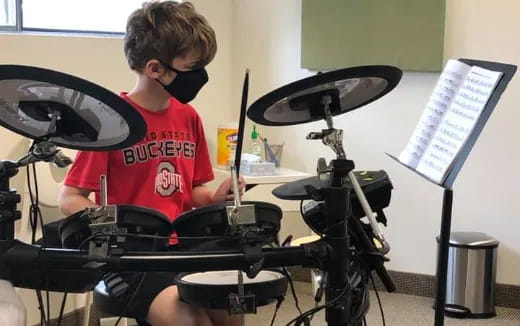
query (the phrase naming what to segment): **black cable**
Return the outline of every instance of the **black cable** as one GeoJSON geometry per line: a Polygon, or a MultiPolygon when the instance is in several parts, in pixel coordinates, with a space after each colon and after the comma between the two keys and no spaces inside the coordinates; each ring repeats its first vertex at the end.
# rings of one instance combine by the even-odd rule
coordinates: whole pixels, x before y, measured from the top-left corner
{"type": "Polygon", "coordinates": [[[376,296],[380,310],[383,324],[383,326],[386,326],[386,323],[383,309],[379,294],[377,290],[376,285],[374,279],[370,273],[369,276],[371,280],[376,296]]]}
{"type": "Polygon", "coordinates": [[[301,200],[300,203],[300,214],[303,218],[304,214],[303,209],[303,204],[304,200],[301,200]]]}
{"type": "MultiPolygon", "coordinates": [[[[282,267],[282,274],[284,274],[287,278],[289,282],[290,287],[293,298],[294,299],[296,308],[301,315],[302,313],[302,311],[299,305],[299,301],[297,296],[296,293],[293,281],[291,276],[287,269],[284,267],[282,267]]],[[[272,248],[278,247],[270,243],[264,243],[272,248]]]]}
{"type": "Polygon", "coordinates": [[[119,316],[119,317],[116,321],[114,325],[115,326],[117,326],[121,320],[122,320],[123,316],[119,316]]]}
{"type": "MultiPolygon", "coordinates": [[[[132,304],[135,299],[135,297],[143,282],[146,273],[144,271],[142,274],[141,272],[141,277],[136,286],[134,292],[125,306],[125,308],[121,313],[121,314],[114,325],[115,326],[117,326],[123,317],[123,316],[126,312],[126,309],[132,304]]],[[[118,235],[114,233],[114,234],[98,232],[88,237],[81,242],[78,248],[79,249],[80,249],[86,244],[90,241],[96,238],[101,237],[105,237],[113,235],[118,235]]],[[[135,236],[144,236],[146,235],[134,234],[132,235],[135,236]]],[[[159,238],[164,238],[169,239],[169,237],[161,237],[159,238]]],[[[123,235],[129,235],[127,234],[120,234],[123,235]]],[[[155,236],[150,236],[153,237],[155,236]]]]}
{"type": "Polygon", "coordinates": [[[58,317],[57,326],[61,326],[61,324],[64,312],[67,296],[68,292],[64,292],[60,308],[59,316],[58,317]]]}
{"type": "MultiPolygon", "coordinates": [[[[348,221],[348,217],[346,217],[341,220],[325,228],[318,233],[318,235],[322,238],[326,236],[326,232],[348,221]]],[[[304,200],[301,200],[300,203],[300,212],[301,216],[304,216],[303,208],[303,204],[304,200]]],[[[327,236],[328,238],[333,239],[342,240],[340,239],[345,239],[345,237],[333,237],[327,236]]]]}
{"type": "MultiPolygon", "coordinates": [[[[294,298],[296,307],[300,314],[300,315],[295,318],[285,325],[288,326],[296,322],[298,326],[302,322],[306,325],[310,325],[310,321],[315,313],[336,303],[346,294],[346,290],[350,288],[350,284],[347,283],[341,294],[336,298],[325,305],[319,306],[316,303],[315,307],[303,313],[299,305],[298,299],[296,293],[294,289],[294,285],[290,276],[287,270],[283,266],[282,270],[288,278],[292,294],[294,298]]],[[[321,238],[326,237],[330,239],[341,239],[348,238],[348,234],[344,237],[332,237],[328,236],[323,233],[318,234],[321,238]]],[[[323,230],[325,231],[334,227],[336,227],[340,224],[345,222],[348,219],[346,218],[323,230]]],[[[303,217],[303,200],[300,200],[300,212],[303,217]]]]}
{"type": "Polygon", "coordinates": [[[277,299],[277,303],[275,309],[270,325],[271,326],[275,325],[274,324],[275,318],[276,320],[277,313],[280,307],[284,300],[284,297],[282,296],[277,299]]]}
{"type": "Polygon", "coordinates": [[[285,267],[282,267],[282,271],[283,273],[288,279],[292,295],[294,299],[295,303],[295,305],[299,313],[302,314],[302,310],[299,304],[299,301],[297,296],[292,278],[290,275],[290,274],[285,267]]]}
{"type": "Polygon", "coordinates": [[[324,236],[326,236],[326,232],[331,230],[332,229],[337,227],[340,226],[345,223],[345,227],[348,220],[348,217],[346,217],[341,220],[325,228],[321,231],[321,235],[324,236]]]}
{"type": "MultiPolygon", "coordinates": [[[[358,308],[352,315],[351,322],[354,321],[354,324],[358,324],[360,322],[364,319],[369,306],[369,302],[368,293],[366,286],[363,286],[362,291],[361,301],[358,308]]],[[[345,218],[337,222],[332,225],[327,227],[321,231],[319,235],[321,238],[336,239],[344,239],[350,237],[353,242],[350,243],[354,244],[360,241],[359,240],[355,233],[353,233],[350,229],[344,237],[332,237],[326,234],[329,231],[334,228],[340,227],[340,226],[348,221],[348,218],[345,218]]],[[[305,313],[310,315],[312,320],[313,314],[320,310],[324,308],[323,306],[320,307],[316,306],[312,309],[305,313]]],[[[359,260],[362,266],[366,264],[358,257],[354,245],[353,252],[353,258],[359,260]]],[[[303,216],[303,201],[300,201],[300,212],[303,216]]],[[[362,284],[366,284],[366,280],[362,279],[362,284]]],[[[302,314],[299,318],[303,318],[302,314]]],[[[369,268],[366,265],[365,268],[369,268]]],[[[316,305],[317,303],[315,299],[316,305]]]]}
{"type": "Polygon", "coordinates": [[[36,203],[39,203],[39,196],[38,185],[36,177],[37,177],[36,172],[35,163],[32,163],[31,165],[33,173],[34,178],[35,194],[35,199],[36,203]]]}
{"type": "Polygon", "coordinates": [[[48,278],[46,278],[47,289],[46,292],[45,290],[46,294],[47,312],[48,324],[50,324],[51,313],[50,308],[50,301],[49,290],[48,278]]]}
{"type": "Polygon", "coordinates": [[[285,326],[289,326],[295,322],[299,322],[305,318],[316,313],[317,312],[321,310],[329,307],[338,303],[343,297],[349,293],[350,293],[351,287],[350,289],[350,284],[348,281],[347,283],[340,294],[334,299],[329,302],[325,304],[311,309],[289,321],[285,326]]]}
{"type": "Polygon", "coordinates": [[[78,249],[82,249],[82,247],[90,241],[97,238],[102,237],[106,237],[110,235],[111,234],[101,232],[97,232],[86,238],[79,244],[78,249]]]}
{"type": "MultiPolygon", "coordinates": [[[[328,274],[327,272],[323,272],[321,275],[321,281],[314,297],[314,301],[315,303],[314,308],[318,307],[319,303],[320,302],[323,295],[323,290],[324,292],[326,281],[327,276],[328,278],[328,274]]],[[[309,319],[309,321],[313,321],[312,320],[314,316],[315,315],[311,315],[309,319]]]]}
{"type": "MultiPolygon", "coordinates": [[[[350,295],[350,291],[352,290],[350,282],[348,282],[340,295],[330,302],[324,305],[320,306],[314,308],[309,310],[303,314],[297,317],[290,322],[285,326],[287,326],[294,322],[298,322],[294,325],[298,325],[302,322],[300,321],[307,316],[312,316],[320,310],[324,309],[336,304],[346,295],[350,295]]],[[[352,315],[356,318],[351,318],[349,322],[355,321],[354,325],[358,323],[364,317],[369,306],[369,300],[367,288],[366,286],[363,286],[362,300],[357,311],[352,315]]],[[[367,284],[362,277],[360,284],[367,284]]]]}
{"type": "MultiPolygon", "coordinates": [[[[339,299],[343,297],[346,293],[342,293],[341,296],[326,304],[313,308],[298,316],[292,320],[288,323],[285,325],[288,326],[292,324],[293,323],[297,323],[294,325],[298,325],[306,318],[313,315],[319,311],[323,309],[325,309],[339,302],[339,299]]],[[[345,289],[349,288],[348,285],[345,289]]]]}
{"type": "MultiPolygon", "coordinates": [[[[368,281],[366,275],[356,271],[356,272],[361,278],[360,284],[363,284],[362,291],[363,289],[363,295],[361,303],[358,310],[352,315],[355,316],[351,319],[354,325],[360,322],[364,319],[370,304],[369,297],[369,293],[367,287],[368,281]]],[[[370,266],[366,262],[361,259],[360,254],[362,251],[357,250],[353,250],[352,259],[360,265],[356,265],[361,271],[365,270],[372,280],[373,282],[372,276],[370,272],[370,266]]]]}
{"type": "MultiPolygon", "coordinates": [[[[332,237],[328,235],[326,235],[326,232],[344,223],[348,222],[348,217],[346,217],[341,220],[337,222],[332,225],[325,228],[318,233],[318,236],[321,238],[328,237],[326,238],[337,240],[342,240],[348,238],[348,234],[344,237],[332,237]]],[[[301,200],[300,203],[300,213],[303,217],[303,200],[301,200]]]]}
{"type": "Polygon", "coordinates": [[[362,290],[362,294],[361,301],[359,307],[355,313],[354,311],[351,321],[353,325],[356,325],[363,320],[369,307],[370,302],[369,301],[369,297],[367,288],[365,280],[363,279],[361,283],[364,286],[359,290],[362,290]]]}
{"type": "MultiPolygon", "coordinates": [[[[39,192],[35,165],[36,164],[32,163],[32,171],[34,179],[34,194],[32,188],[31,171],[28,166],[26,166],[28,190],[31,203],[29,213],[29,219],[32,233],[31,238],[31,242],[33,245],[36,241],[36,233],[39,220],[42,233],[42,244],[45,249],[46,245],[45,232],[43,222],[42,213],[39,207],[39,192]]],[[[38,300],[42,325],[48,325],[50,322],[50,301],[49,292],[50,291],[46,290],[47,308],[47,313],[45,313],[45,307],[42,296],[40,290],[36,290],[36,293],[38,300]]]]}
{"type": "Polygon", "coordinates": [[[41,291],[39,290],[35,290],[38,302],[40,313],[40,322],[42,326],[46,326],[48,325],[44,307],[43,299],[41,295],[41,291]]]}
{"type": "Polygon", "coordinates": [[[123,315],[128,311],[126,310],[130,307],[134,300],[144,280],[146,273],[147,272],[142,272],[141,275],[140,279],[137,284],[133,293],[129,300],[125,306],[125,307],[121,313],[121,314],[114,325],[115,326],[117,326],[123,317],[123,315]]]}
{"type": "Polygon", "coordinates": [[[141,234],[127,233],[113,233],[97,232],[83,240],[77,248],[80,249],[89,241],[96,238],[100,237],[117,236],[122,236],[138,238],[163,239],[193,240],[229,240],[234,239],[238,240],[241,237],[227,236],[211,236],[189,237],[176,237],[162,236],[141,234]]]}
{"type": "Polygon", "coordinates": [[[37,183],[35,179],[36,191],[34,195],[32,188],[32,184],[30,175],[30,171],[27,166],[27,181],[30,199],[31,203],[29,213],[29,219],[31,227],[32,235],[32,244],[36,243],[36,230],[39,222],[40,222],[40,226],[42,230],[42,243],[43,247],[46,247],[46,243],[45,232],[43,224],[42,213],[39,207],[39,200],[37,183]]]}
{"type": "Polygon", "coordinates": [[[33,245],[36,241],[35,236],[36,238],[36,234],[37,222],[35,219],[33,208],[35,201],[32,189],[31,177],[30,172],[29,166],[26,166],[26,178],[31,205],[30,206],[29,215],[29,219],[31,227],[32,234],[31,237],[31,242],[33,245]]]}
{"type": "MultiPolygon", "coordinates": [[[[290,274],[286,268],[282,266],[282,274],[287,277],[295,304],[296,308],[301,315],[302,311],[299,305],[299,301],[297,296],[292,278],[290,274]]],[[[264,243],[272,248],[278,247],[274,245],[274,244],[266,242],[267,243],[264,243]]],[[[272,321],[273,322],[277,312],[277,310],[275,310],[275,314],[272,321]]]]}
{"type": "Polygon", "coordinates": [[[191,236],[187,237],[169,236],[162,236],[142,234],[128,233],[114,233],[114,235],[120,236],[124,236],[140,238],[164,239],[189,240],[238,240],[242,238],[239,236],[232,236],[228,235],[218,236],[191,236]]]}
{"type": "Polygon", "coordinates": [[[29,191],[31,195],[31,211],[33,212],[35,220],[35,224],[36,226],[39,220],[40,223],[40,227],[41,227],[43,247],[46,247],[46,242],[45,231],[43,221],[42,213],[39,206],[39,189],[38,185],[37,178],[35,163],[31,163],[32,169],[32,171],[34,179],[34,199],[32,196],[32,191],[30,187],[30,182],[29,185],[29,191]]]}
{"type": "MultiPolygon", "coordinates": [[[[34,181],[34,187],[35,193],[34,202],[32,202],[31,207],[35,220],[35,225],[39,220],[42,236],[42,244],[44,248],[47,246],[46,241],[46,237],[42,213],[39,206],[39,190],[37,178],[36,168],[36,164],[32,162],[32,170],[34,181]]],[[[50,300],[49,287],[48,283],[50,279],[46,278],[47,288],[46,292],[47,308],[47,324],[50,324],[51,313],[50,308],[51,305],[50,300]]]]}

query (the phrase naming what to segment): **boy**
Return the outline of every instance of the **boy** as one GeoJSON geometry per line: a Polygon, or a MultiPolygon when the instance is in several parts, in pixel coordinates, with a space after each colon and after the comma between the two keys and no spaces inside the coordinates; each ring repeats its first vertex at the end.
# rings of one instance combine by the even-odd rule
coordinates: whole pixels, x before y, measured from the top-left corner
{"type": "MultiPolygon", "coordinates": [[[[92,191],[99,195],[99,175],[107,175],[109,204],[124,204],[144,206],[157,210],[172,219],[191,208],[221,202],[231,198],[231,178],[226,179],[214,193],[203,184],[214,179],[201,120],[195,110],[188,104],[208,80],[208,74],[204,68],[213,58],[216,52],[216,42],[215,33],[204,17],[197,13],[190,2],[165,1],[146,3],[129,17],[124,44],[124,51],[130,67],[138,76],[133,90],[120,95],[139,111],[147,123],[147,134],[139,143],[123,150],[108,152],[79,152],[68,174],[60,195],[60,207],[64,214],[69,215],[86,208],[97,206],[87,198],[92,191]]],[[[134,300],[128,304],[127,312],[138,320],[145,320],[153,326],[172,325],[238,325],[238,319],[230,316],[224,311],[200,309],[180,302],[173,280],[173,273],[146,273],[142,279],[139,286],[130,287],[129,292],[137,291],[134,300]]],[[[240,178],[240,192],[244,189],[244,182],[240,178]]]]}

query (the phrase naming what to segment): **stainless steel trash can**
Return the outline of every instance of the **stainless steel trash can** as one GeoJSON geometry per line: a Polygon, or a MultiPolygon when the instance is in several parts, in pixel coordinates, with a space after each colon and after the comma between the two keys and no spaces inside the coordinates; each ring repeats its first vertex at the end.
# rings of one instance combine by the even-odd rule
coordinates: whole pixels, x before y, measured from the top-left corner
{"type": "Polygon", "coordinates": [[[490,318],[496,316],[495,305],[496,266],[498,241],[484,233],[476,232],[453,232],[450,234],[449,249],[449,256],[447,277],[446,304],[445,312],[447,316],[459,318],[490,318]]]}

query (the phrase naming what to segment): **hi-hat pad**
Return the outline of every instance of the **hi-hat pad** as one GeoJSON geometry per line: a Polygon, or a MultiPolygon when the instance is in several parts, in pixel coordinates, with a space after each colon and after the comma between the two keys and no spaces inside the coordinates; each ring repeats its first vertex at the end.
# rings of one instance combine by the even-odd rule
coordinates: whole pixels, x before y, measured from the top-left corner
{"type": "Polygon", "coordinates": [[[247,114],[250,119],[258,124],[276,126],[286,126],[320,120],[325,118],[324,105],[321,101],[325,95],[330,95],[331,102],[329,107],[332,117],[355,109],[367,104],[381,97],[393,89],[401,79],[402,71],[395,66],[365,66],[342,69],[319,74],[292,83],[270,92],[253,103],[249,108],[247,114]]]}
{"type": "Polygon", "coordinates": [[[140,114],[128,103],[117,95],[104,88],[82,79],[66,74],[50,70],[35,67],[15,65],[0,65],[0,124],[14,132],[33,139],[47,138],[55,144],[66,148],[86,150],[109,150],[125,148],[139,141],[146,134],[146,125],[140,114]]]}
{"type": "MultiPolygon", "coordinates": [[[[353,171],[356,178],[373,211],[379,211],[385,208],[390,204],[391,194],[393,186],[386,172],[382,170],[378,171],[353,171]]],[[[287,183],[275,188],[272,192],[275,197],[285,200],[309,200],[313,199],[312,191],[319,191],[330,186],[330,183],[322,181],[317,177],[311,177],[287,183]]],[[[365,214],[360,202],[349,179],[345,179],[345,186],[350,190],[351,199],[352,213],[354,217],[363,217],[365,214]]],[[[317,222],[307,223],[312,229],[317,222]]],[[[317,223],[326,223],[324,218],[317,223]]]]}

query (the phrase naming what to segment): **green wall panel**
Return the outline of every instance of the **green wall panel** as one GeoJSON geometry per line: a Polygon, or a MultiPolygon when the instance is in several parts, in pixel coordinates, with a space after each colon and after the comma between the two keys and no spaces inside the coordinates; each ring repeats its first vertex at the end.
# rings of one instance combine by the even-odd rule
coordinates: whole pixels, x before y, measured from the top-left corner
{"type": "Polygon", "coordinates": [[[317,70],[333,69],[359,65],[382,64],[394,65],[406,71],[442,71],[444,35],[445,0],[302,0],[302,67],[317,70]]]}

